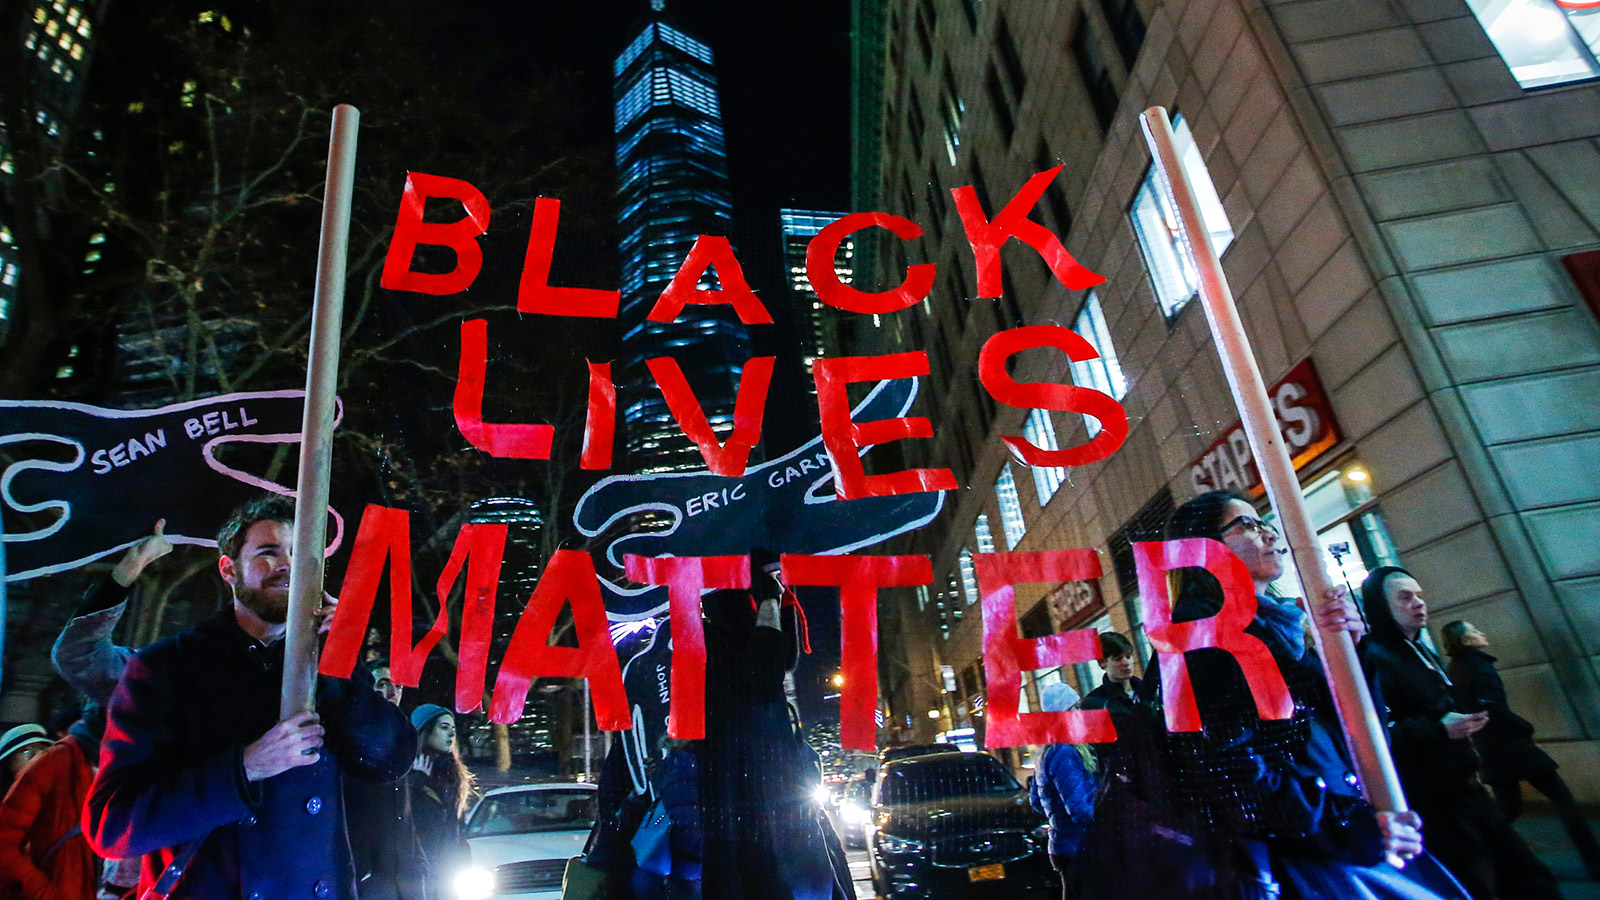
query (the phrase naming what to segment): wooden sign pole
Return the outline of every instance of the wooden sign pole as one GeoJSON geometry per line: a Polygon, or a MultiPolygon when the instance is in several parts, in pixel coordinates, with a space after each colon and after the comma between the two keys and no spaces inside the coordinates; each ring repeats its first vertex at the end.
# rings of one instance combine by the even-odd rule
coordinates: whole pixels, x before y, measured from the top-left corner
{"type": "MultiPolygon", "coordinates": [[[[1323,602],[1324,593],[1334,586],[1321,560],[1321,546],[1304,504],[1303,494],[1232,295],[1176,149],[1171,125],[1165,109],[1153,106],[1139,117],[1156,167],[1164,181],[1177,214],[1181,240],[1199,275],[1199,295],[1269,499],[1276,513],[1312,607],[1323,602]]],[[[1379,720],[1349,632],[1312,630],[1351,753],[1369,803],[1380,812],[1405,812],[1407,807],[1382,724],[1379,720]]]]}
{"type": "Polygon", "coordinates": [[[354,106],[340,104],[333,111],[310,341],[297,485],[296,515],[293,530],[295,552],[291,562],[288,612],[280,719],[313,709],[318,653],[316,611],[322,606],[324,594],[324,553],[342,316],[359,113],[354,106]]]}

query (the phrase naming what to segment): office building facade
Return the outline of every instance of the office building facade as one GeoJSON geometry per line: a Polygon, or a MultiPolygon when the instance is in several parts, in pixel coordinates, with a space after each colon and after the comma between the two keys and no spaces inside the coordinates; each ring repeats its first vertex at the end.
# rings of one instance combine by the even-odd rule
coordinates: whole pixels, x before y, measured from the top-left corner
{"type": "MultiPolygon", "coordinates": [[[[730,236],[733,222],[724,134],[711,48],[658,15],[630,35],[630,40],[613,64],[619,217],[621,227],[623,360],[618,382],[624,446],[632,471],[654,472],[703,466],[696,447],[683,435],[645,365],[647,359],[669,356],[678,361],[715,431],[731,428],[733,406],[742,367],[750,355],[750,333],[728,307],[688,306],[672,324],[645,319],[700,235],[730,236]]],[[[702,279],[701,287],[715,287],[714,269],[702,279]]]]}
{"type": "MultiPolygon", "coordinates": [[[[883,655],[906,661],[883,672],[893,724],[915,739],[982,724],[981,626],[970,556],[985,550],[1097,549],[1106,574],[1095,582],[1018,588],[1018,612],[1027,636],[1074,628],[1116,629],[1143,643],[1130,543],[1160,538],[1167,513],[1192,495],[1219,486],[1260,493],[1188,262],[1176,247],[1174,217],[1154,179],[1137,115],[1157,104],[1174,114],[1180,153],[1274,400],[1334,577],[1353,585],[1378,564],[1405,565],[1427,590],[1433,626],[1466,618],[1490,635],[1513,706],[1529,719],[1581,798],[1600,799],[1600,482],[1589,476],[1600,464],[1600,332],[1595,319],[1600,190],[1590,177],[1600,152],[1600,92],[1595,83],[1600,16],[1544,0],[1402,0],[1381,4],[1352,0],[1075,0],[1065,3],[894,0],[857,4],[858,55],[854,206],[906,215],[926,228],[922,240],[865,245],[861,282],[893,283],[906,263],[937,262],[940,274],[929,302],[887,318],[881,349],[928,349],[937,440],[907,442],[912,465],[950,465],[963,485],[946,514],[904,548],[933,555],[937,585],[905,594],[883,655]],[[1071,364],[1060,355],[1020,357],[1017,378],[1092,386],[1121,400],[1132,426],[1126,444],[1110,459],[1069,470],[1030,470],[1011,459],[997,437],[1023,434],[1042,447],[1083,444],[1099,427],[1092,418],[996,406],[974,377],[979,347],[1000,328],[1050,323],[1071,327],[1098,349],[1100,359],[1071,364]],[[973,259],[948,191],[972,184],[990,216],[1037,171],[1065,166],[1030,215],[1107,282],[1090,290],[1066,291],[1019,241],[1006,247],[1004,296],[976,298],[973,259]]],[[[1024,704],[1052,679],[1093,688],[1097,667],[1028,674],[1024,704]]]]}

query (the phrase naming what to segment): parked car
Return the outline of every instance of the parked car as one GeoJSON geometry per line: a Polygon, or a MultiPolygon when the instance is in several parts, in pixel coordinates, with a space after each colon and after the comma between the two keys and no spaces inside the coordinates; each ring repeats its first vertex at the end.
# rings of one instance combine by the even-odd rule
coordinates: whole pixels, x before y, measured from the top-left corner
{"type": "Polygon", "coordinates": [[[576,783],[546,783],[503,787],[490,790],[476,804],[466,819],[466,837],[472,853],[473,867],[457,876],[454,883],[458,900],[483,900],[490,897],[523,900],[559,900],[566,865],[570,857],[579,855],[596,820],[599,800],[596,785],[576,783]]]}
{"type": "Polygon", "coordinates": [[[936,753],[952,753],[963,752],[957,745],[946,743],[933,743],[929,744],[917,744],[886,747],[880,750],[878,754],[878,768],[891,761],[936,753]]]}
{"type": "Polygon", "coordinates": [[[1049,861],[1045,819],[1031,808],[1026,791],[997,759],[981,752],[931,754],[889,762],[880,770],[873,806],[875,825],[868,837],[871,876],[878,896],[895,900],[944,900],[948,898],[995,897],[1014,898],[1060,896],[1060,883],[1049,861]]]}

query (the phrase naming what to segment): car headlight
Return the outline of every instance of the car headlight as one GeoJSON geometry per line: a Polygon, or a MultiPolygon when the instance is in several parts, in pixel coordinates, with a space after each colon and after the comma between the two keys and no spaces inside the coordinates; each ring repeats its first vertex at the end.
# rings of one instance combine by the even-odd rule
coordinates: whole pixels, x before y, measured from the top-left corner
{"type": "Polygon", "coordinates": [[[481,868],[470,867],[460,872],[455,878],[454,886],[458,900],[484,900],[495,893],[495,880],[492,872],[481,868]]]}
{"type": "Polygon", "coordinates": [[[924,847],[923,841],[881,833],[878,839],[878,846],[880,850],[889,853],[911,853],[920,852],[924,847]]]}
{"type": "Polygon", "coordinates": [[[812,795],[815,802],[819,805],[827,805],[831,798],[830,791],[826,785],[818,785],[814,790],[812,795]]]}
{"type": "Polygon", "coordinates": [[[871,814],[867,809],[857,803],[845,803],[840,806],[840,816],[845,823],[855,825],[868,823],[871,819],[871,814]]]}

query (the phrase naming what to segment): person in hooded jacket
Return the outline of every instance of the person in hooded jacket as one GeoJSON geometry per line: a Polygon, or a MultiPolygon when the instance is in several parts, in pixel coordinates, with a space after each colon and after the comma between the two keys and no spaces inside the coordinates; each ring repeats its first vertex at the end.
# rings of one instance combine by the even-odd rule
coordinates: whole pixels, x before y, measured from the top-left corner
{"type": "Polygon", "coordinates": [[[1469,622],[1455,620],[1441,628],[1442,645],[1450,660],[1446,671],[1459,709],[1488,713],[1488,723],[1472,737],[1482,759],[1482,775],[1509,822],[1514,822],[1522,812],[1522,782],[1526,782],[1553,804],[1592,881],[1600,879],[1600,847],[1582,811],[1560,774],[1558,764],[1533,742],[1534,725],[1510,708],[1503,683],[1495,667],[1496,658],[1488,653],[1489,637],[1469,622]]]}
{"type": "MultiPolygon", "coordinates": [[[[346,804],[350,841],[360,900],[426,900],[428,880],[427,866],[411,808],[410,789],[407,779],[377,783],[348,778],[345,783],[346,804]]],[[[380,663],[369,667],[377,691],[391,704],[399,705],[404,688],[394,684],[389,667],[380,663]]]]}
{"type": "Polygon", "coordinates": [[[68,736],[49,746],[34,759],[0,800],[0,895],[19,900],[94,900],[98,889],[99,861],[82,835],[80,817],[98,759],[105,720],[99,704],[90,701],[82,717],[70,727],[68,736]]]}
{"type": "Polygon", "coordinates": [[[793,594],[780,583],[778,555],[760,549],[751,551],[751,590],[718,590],[703,597],[707,653],[705,718],[706,736],[699,749],[702,822],[705,842],[703,893],[706,900],[829,900],[839,892],[854,897],[847,873],[841,885],[813,791],[822,780],[816,754],[804,742],[784,690],[784,677],[796,667],[804,640],[804,616],[793,594]]]}
{"type": "MultiPolygon", "coordinates": [[[[1086,747],[1068,744],[1053,744],[1044,748],[1035,766],[1036,773],[1029,785],[1030,803],[1048,819],[1048,852],[1052,864],[1062,879],[1064,900],[1073,897],[1071,870],[1081,842],[1093,817],[1096,785],[1093,753],[1086,747]]],[[[1058,682],[1046,686],[1040,693],[1040,709],[1045,712],[1064,712],[1078,705],[1080,697],[1068,684],[1058,682]]]]}
{"type": "Polygon", "coordinates": [[[1371,627],[1364,662],[1376,675],[1388,708],[1387,721],[1394,761],[1409,804],[1423,816],[1429,849],[1461,882],[1474,898],[1553,898],[1561,895],[1553,875],[1535,856],[1505,818],[1476,775],[1479,761],[1470,738],[1488,724],[1488,713],[1458,710],[1446,666],[1422,638],[1428,619],[1422,586],[1404,569],[1386,565],[1373,570],[1362,584],[1362,604],[1371,627]]]}

